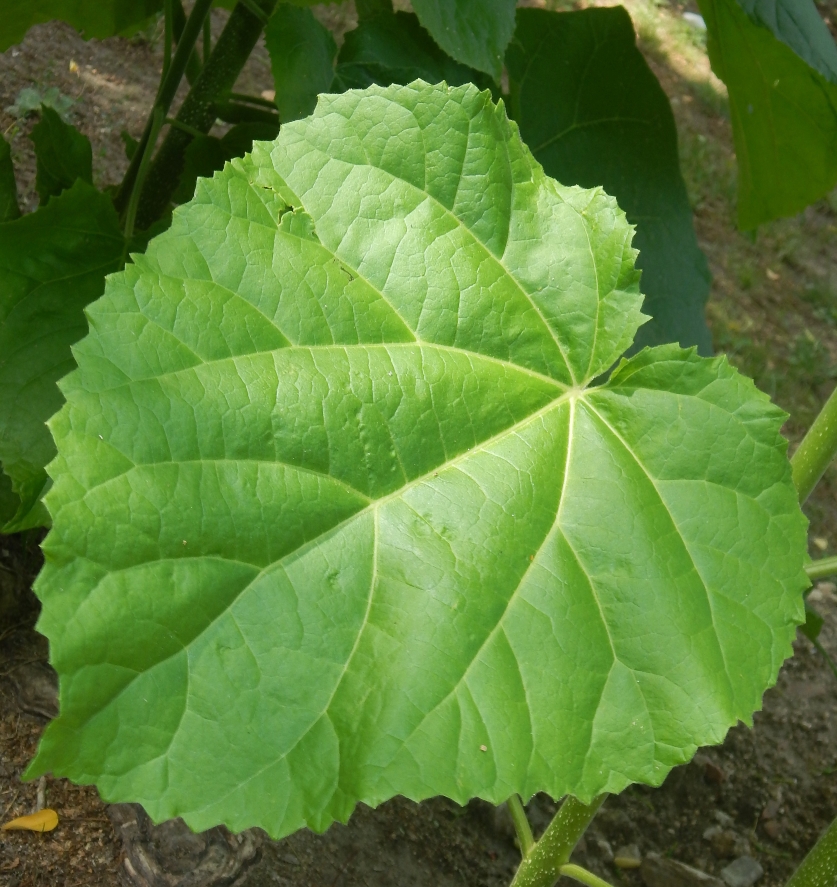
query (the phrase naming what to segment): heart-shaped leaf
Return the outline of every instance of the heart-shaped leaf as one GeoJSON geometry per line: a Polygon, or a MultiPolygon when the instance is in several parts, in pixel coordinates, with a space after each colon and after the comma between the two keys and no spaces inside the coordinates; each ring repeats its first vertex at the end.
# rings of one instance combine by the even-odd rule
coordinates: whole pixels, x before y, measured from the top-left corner
{"type": "Polygon", "coordinates": [[[68,403],[50,424],[59,449],[47,502],[54,519],[37,588],[61,690],[61,716],[48,727],[29,776],[48,771],[98,785],[106,800],[139,800],[156,820],[181,814],[193,828],[262,826],[275,836],[347,819],[358,800],[374,805],[392,796],[505,799],[513,792],[590,797],[638,781],[657,783],[701,743],[718,742],[737,719],[748,720],[787,654],[803,607],[805,532],[780,434],[783,414],[726,363],[669,345],[643,351],[597,383],[630,343],[642,318],[631,228],[613,200],[598,189],[564,188],[543,174],[500,107],[472,86],[449,88],[418,83],[322,97],[313,117],[283,127],[278,139],[198,185],[197,195],[88,311],[91,333],[74,349],[79,368],[61,383],[68,403]]]}

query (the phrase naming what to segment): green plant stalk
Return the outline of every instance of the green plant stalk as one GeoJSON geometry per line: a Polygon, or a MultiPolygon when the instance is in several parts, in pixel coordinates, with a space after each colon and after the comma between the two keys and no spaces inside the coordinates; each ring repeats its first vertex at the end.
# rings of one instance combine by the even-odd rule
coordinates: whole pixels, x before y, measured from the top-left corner
{"type": "Polygon", "coordinates": [[[381,13],[393,14],[393,5],[392,0],[356,0],[356,8],[359,21],[367,20],[381,13]]]}
{"type": "Polygon", "coordinates": [[[541,838],[524,858],[512,882],[511,887],[551,887],[561,874],[562,867],[568,864],[571,852],[607,797],[603,794],[594,799],[589,806],[570,796],[566,798],[541,838]]]}
{"type": "Polygon", "coordinates": [[[582,867],[572,864],[566,864],[560,868],[560,875],[568,877],[590,887],[613,887],[610,884],[582,867]]]}
{"type": "Polygon", "coordinates": [[[137,175],[126,213],[124,232],[126,243],[125,249],[127,254],[128,244],[133,235],[139,199],[143,183],[149,167],[154,146],[164,121],[163,108],[156,107],[153,111],[150,137],[143,150],[137,175]]]}
{"type": "MultiPolygon", "coordinates": [[[[165,119],[183,76],[195,43],[200,33],[203,21],[212,5],[212,0],[196,0],[195,4],[185,26],[170,65],[161,80],[157,95],[142,136],[114,201],[115,206],[120,213],[125,212],[132,199],[139,170],[151,138],[155,115],[159,109],[162,113],[162,119],[165,119]]],[[[155,142],[151,142],[152,152],[155,142]]]]}
{"type": "Polygon", "coordinates": [[[808,854],[787,883],[785,887],[833,887],[837,881],[837,819],[835,819],[808,854]]]}
{"type": "Polygon", "coordinates": [[[793,481],[798,491],[800,504],[804,503],[837,453],[837,388],[835,388],[791,459],[793,481]]]}
{"type": "Polygon", "coordinates": [[[804,568],[809,578],[813,582],[833,575],[837,575],[837,556],[819,559],[814,561],[804,568]]]}
{"type": "Polygon", "coordinates": [[[218,119],[231,124],[246,122],[254,123],[255,122],[279,125],[279,118],[275,110],[271,112],[264,108],[236,102],[225,102],[218,102],[217,113],[218,119]]]}
{"type": "MultiPolygon", "coordinates": [[[[263,18],[255,15],[242,2],[238,2],[216,44],[210,57],[176,115],[177,122],[206,134],[217,119],[217,104],[219,97],[230,91],[250,55],[263,28],[263,18]]],[[[152,163],[141,195],[137,223],[140,228],[146,228],[164,213],[177,186],[183,168],[185,151],[193,137],[190,132],[179,127],[170,127],[152,163]]],[[[252,0],[267,19],[274,8],[277,0],[252,0]]],[[[197,0],[195,10],[199,3],[208,3],[212,0],[197,0]]]]}
{"type": "Polygon", "coordinates": [[[507,802],[518,839],[521,853],[524,858],[528,855],[535,843],[529,822],[521,799],[519,795],[514,794],[509,797],[507,802]]]}
{"type": "Polygon", "coordinates": [[[164,80],[168,73],[171,64],[173,19],[173,0],[165,0],[164,15],[164,56],[162,72],[162,79],[164,80]]]}
{"type": "Polygon", "coordinates": [[[211,41],[211,17],[207,15],[203,25],[203,63],[205,65],[210,57],[212,48],[211,41]]]}
{"type": "MultiPolygon", "coordinates": [[[[173,31],[175,44],[179,43],[182,37],[186,22],[186,17],[181,0],[174,0],[173,13],[173,31]]],[[[196,51],[195,52],[194,48],[188,59],[185,71],[186,78],[191,86],[199,75],[202,67],[196,51]]]]}

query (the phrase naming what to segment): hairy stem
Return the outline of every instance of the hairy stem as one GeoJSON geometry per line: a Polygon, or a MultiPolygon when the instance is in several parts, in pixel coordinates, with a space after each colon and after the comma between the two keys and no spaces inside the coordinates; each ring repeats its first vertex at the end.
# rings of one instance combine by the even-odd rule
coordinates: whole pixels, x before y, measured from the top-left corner
{"type": "MultiPolygon", "coordinates": [[[[152,164],[140,200],[137,223],[141,227],[147,227],[162,215],[166,209],[176,188],[183,169],[185,151],[193,137],[185,127],[204,133],[208,132],[217,118],[217,102],[219,97],[229,93],[251,53],[262,30],[264,22],[274,8],[276,0],[248,0],[247,6],[239,0],[207,61],[176,116],[177,121],[184,127],[170,127],[152,164]],[[262,15],[256,16],[249,7],[257,7],[262,15]]],[[[196,5],[207,0],[196,0],[196,5]]]]}
{"type": "Polygon", "coordinates": [[[787,883],[785,887],[833,887],[837,881],[837,819],[835,819],[808,854],[787,883]]]}
{"type": "Polygon", "coordinates": [[[560,867],[560,874],[577,881],[590,887],[613,887],[610,884],[582,867],[572,864],[567,864],[560,867]]]}
{"type": "Polygon", "coordinates": [[[519,795],[513,793],[508,800],[507,803],[517,835],[521,853],[524,858],[528,855],[535,843],[529,822],[521,799],[519,795]]]}
{"type": "Polygon", "coordinates": [[[819,559],[814,561],[805,568],[808,578],[813,582],[833,575],[837,575],[837,556],[819,559]]]}
{"type": "Polygon", "coordinates": [[[512,887],[551,887],[562,873],[562,868],[568,864],[570,854],[606,798],[606,794],[593,799],[591,805],[586,805],[572,797],[567,797],[542,836],[521,863],[512,883],[512,887]]]}
{"type": "Polygon", "coordinates": [[[837,389],[836,387],[791,459],[793,480],[798,492],[800,504],[804,503],[828,466],[837,454],[837,389]]]}
{"type": "MultiPolygon", "coordinates": [[[[212,4],[212,0],[197,0],[185,25],[170,65],[161,80],[157,95],[142,136],[114,201],[117,210],[121,212],[125,211],[133,196],[141,163],[145,157],[148,146],[153,151],[154,143],[151,139],[154,120],[159,110],[164,120],[181,81],[196,40],[200,33],[203,22],[212,4]]],[[[140,227],[147,227],[144,223],[140,221],[140,227]]]]}

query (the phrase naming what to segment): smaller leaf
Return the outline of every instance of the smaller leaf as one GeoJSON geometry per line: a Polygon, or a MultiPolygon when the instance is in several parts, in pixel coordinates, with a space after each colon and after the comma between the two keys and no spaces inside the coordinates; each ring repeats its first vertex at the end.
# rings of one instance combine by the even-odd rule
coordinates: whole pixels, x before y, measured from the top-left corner
{"type": "Polygon", "coordinates": [[[515,29],[515,0],[413,0],[413,8],[421,23],[443,50],[459,62],[489,74],[499,83],[504,55],[515,29]]]}
{"type": "Polygon", "coordinates": [[[476,71],[455,61],[440,49],[413,14],[400,12],[378,14],[347,33],[338,57],[337,72],[337,85],[343,88],[365,88],[374,83],[385,86],[395,83],[406,85],[418,78],[432,83],[444,81],[453,87],[474,81],[480,85],[488,78],[476,71]]]}
{"type": "Polygon", "coordinates": [[[0,827],[3,831],[16,830],[25,830],[39,832],[45,832],[54,830],[58,824],[58,816],[55,810],[50,808],[46,808],[29,815],[19,817],[12,820],[0,827]]]}
{"type": "Polygon", "coordinates": [[[812,642],[817,641],[824,622],[823,618],[806,600],[805,607],[806,622],[800,627],[800,631],[812,642]]]}
{"type": "Polygon", "coordinates": [[[282,123],[305,117],[314,110],[318,94],[329,91],[334,77],[334,60],[338,50],[331,33],[316,19],[311,11],[280,2],[268,23],[265,33],[266,44],[270,57],[276,92],[275,101],[282,123]]]}
{"type": "Polygon", "coordinates": [[[42,203],[72,186],[79,178],[92,185],[92,149],[89,140],[73,126],[64,122],[56,111],[44,105],[41,114],[41,120],[33,129],[30,136],[35,146],[37,162],[36,187],[42,203]]]}
{"type": "Polygon", "coordinates": [[[130,161],[133,157],[139,144],[138,140],[133,137],[127,130],[121,130],[120,137],[124,144],[126,157],[130,161]]]}
{"type": "Polygon", "coordinates": [[[0,138],[0,222],[10,221],[19,217],[21,213],[17,201],[17,190],[13,165],[11,157],[11,148],[4,138],[0,138]]]}
{"type": "Polygon", "coordinates": [[[20,90],[14,104],[6,108],[7,112],[18,118],[25,118],[28,114],[40,111],[42,107],[49,107],[56,111],[65,123],[70,123],[69,111],[74,103],[73,99],[63,94],[55,87],[50,87],[42,92],[38,89],[33,87],[27,87],[20,90]]]}
{"type": "Polygon", "coordinates": [[[197,177],[210,177],[224,166],[225,162],[235,157],[240,157],[250,151],[255,140],[273,140],[278,133],[278,127],[272,124],[260,123],[243,123],[232,127],[222,138],[210,136],[195,137],[185,152],[184,167],[177,189],[173,197],[174,203],[184,203],[193,197],[197,177]]]}

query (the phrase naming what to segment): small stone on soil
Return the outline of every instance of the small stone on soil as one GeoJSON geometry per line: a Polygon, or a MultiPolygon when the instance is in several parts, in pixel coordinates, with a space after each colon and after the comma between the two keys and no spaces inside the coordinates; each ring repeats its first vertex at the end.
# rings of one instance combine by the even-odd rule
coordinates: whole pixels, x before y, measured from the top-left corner
{"type": "Polygon", "coordinates": [[[718,879],[699,870],[678,861],[662,857],[657,854],[649,853],[642,862],[641,874],[646,887],[724,887],[723,882],[718,879]]]}
{"type": "Polygon", "coordinates": [[[635,869],[640,867],[642,859],[638,846],[635,844],[631,844],[620,847],[616,852],[613,859],[614,865],[621,869],[635,869]]]}
{"type": "Polygon", "coordinates": [[[727,887],[750,887],[758,881],[763,875],[763,870],[760,864],[750,856],[741,856],[721,871],[721,876],[727,887]]]}

